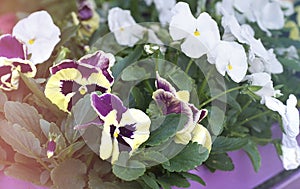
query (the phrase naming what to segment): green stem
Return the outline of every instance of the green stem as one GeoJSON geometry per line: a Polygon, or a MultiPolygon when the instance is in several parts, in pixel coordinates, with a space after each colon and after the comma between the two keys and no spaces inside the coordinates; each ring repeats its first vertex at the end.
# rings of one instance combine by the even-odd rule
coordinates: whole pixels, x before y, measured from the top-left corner
{"type": "Polygon", "coordinates": [[[205,77],[205,79],[202,83],[198,91],[198,95],[199,93],[200,95],[206,86],[210,77],[211,73],[213,69],[212,68],[214,67],[210,68],[210,69],[205,77]]]}
{"type": "Polygon", "coordinates": [[[204,106],[216,99],[228,93],[238,90],[242,89],[246,86],[237,86],[239,87],[235,87],[225,91],[209,99],[201,104],[200,103],[199,109],[200,109],[204,106]]]}
{"type": "Polygon", "coordinates": [[[193,62],[193,58],[192,60],[191,58],[186,68],[185,73],[189,74],[188,73],[190,68],[193,62]]]}
{"type": "Polygon", "coordinates": [[[247,118],[238,125],[242,125],[252,120],[267,114],[271,112],[272,111],[268,110],[266,111],[265,111],[259,114],[257,114],[248,118],[247,118]]]}

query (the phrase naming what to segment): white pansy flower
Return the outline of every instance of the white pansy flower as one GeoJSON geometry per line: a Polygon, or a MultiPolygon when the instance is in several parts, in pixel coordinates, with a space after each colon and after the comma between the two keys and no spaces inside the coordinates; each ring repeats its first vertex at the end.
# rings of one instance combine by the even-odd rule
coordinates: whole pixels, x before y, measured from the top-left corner
{"type": "Polygon", "coordinates": [[[266,97],[265,100],[265,104],[269,109],[277,112],[281,115],[283,124],[283,128],[285,132],[282,137],[282,154],[281,159],[283,163],[284,168],[287,170],[293,169],[297,168],[300,164],[300,149],[298,143],[296,139],[299,133],[299,113],[297,107],[296,109],[297,101],[296,97],[292,94],[290,94],[285,106],[281,101],[272,97],[266,97]]]}
{"type": "Polygon", "coordinates": [[[220,40],[220,36],[219,31],[217,24],[211,17],[208,13],[204,12],[200,14],[196,19],[191,12],[188,4],[183,2],[179,2],[173,9],[174,16],[172,17],[169,28],[171,37],[175,40],[180,40],[184,39],[184,41],[181,45],[181,50],[188,56],[192,58],[198,58],[205,54],[209,53],[216,47],[220,40]]]}
{"type": "MultiPolygon", "coordinates": [[[[276,56],[273,51],[273,49],[271,49],[267,50],[263,45],[260,39],[259,40],[252,38],[250,38],[249,41],[250,46],[250,50],[249,52],[250,56],[249,61],[261,61],[261,63],[264,67],[264,70],[262,71],[269,73],[278,74],[283,72],[283,67],[281,63],[277,60],[276,56]],[[257,58],[257,60],[254,59],[257,58]]],[[[254,65],[252,64],[252,66],[256,66],[254,65]]]]}
{"type": "Polygon", "coordinates": [[[148,42],[160,45],[163,45],[163,43],[155,34],[153,30],[144,27],[136,23],[134,19],[131,15],[129,10],[124,10],[118,7],[117,7],[110,9],[108,15],[108,23],[110,31],[114,33],[115,38],[118,43],[118,44],[131,47],[135,45],[139,40],[143,39],[145,33],[149,34],[148,35],[148,42]]]}
{"type": "Polygon", "coordinates": [[[12,33],[16,38],[26,44],[28,52],[31,56],[30,60],[35,64],[41,63],[45,61],[50,57],[55,46],[60,40],[60,31],[58,27],[54,24],[52,19],[50,15],[45,11],[39,11],[33,13],[26,18],[19,21],[15,26],[12,33]]]}
{"type": "Polygon", "coordinates": [[[221,75],[225,76],[225,72],[226,73],[230,76],[233,81],[238,83],[243,80],[247,72],[248,66],[247,61],[247,57],[244,49],[243,46],[235,42],[233,42],[221,41],[214,50],[211,54],[209,60],[211,63],[215,63],[218,71],[221,75]]]}
{"type": "Polygon", "coordinates": [[[128,10],[123,10],[119,7],[115,7],[115,8],[110,9],[108,15],[108,25],[111,32],[113,32],[116,40],[120,45],[130,46],[131,47],[135,45],[142,38],[145,31],[145,29],[141,26],[137,24],[131,15],[130,11],[128,10]]]}

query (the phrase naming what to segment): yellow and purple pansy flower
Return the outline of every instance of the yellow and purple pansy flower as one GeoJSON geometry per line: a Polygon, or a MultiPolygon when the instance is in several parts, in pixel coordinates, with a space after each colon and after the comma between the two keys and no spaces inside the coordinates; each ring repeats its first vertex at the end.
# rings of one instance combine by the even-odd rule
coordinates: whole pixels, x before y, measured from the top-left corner
{"type": "Polygon", "coordinates": [[[30,77],[34,77],[36,73],[36,68],[34,64],[30,61],[25,59],[27,59],[26,47],[14,37],[9,34],[5,34],[7,35],[2,35],[0,38],[0,88],[4,90],[9,91],[18,89],[19,82],[20,72],[24,74],[25,76],[30,77]]]}
{"type": "Polygon", "coordinates": [[[182,144],[187,144],[191,141],[193,142],[197,142],[202,145],[209,149],[211,148],[211,137],[209,133],[206,128],[199,124],[200,121],[205,118],[207,114],[207,110],[205,109],[200,110],[196,108],[192,103],[188,103],[189,99],[189,91],[180,91],[176,92],[176,89],[166,80],[160,77],[158,73],[156,73],[156,86],[157,90],[153,94],[153,98],[162,111],[163,114],[166,115],[173,113],[178,114],[182,114],[187,115],[188,119],[184,126],[184,128],[176,133],[174,140],[174,142],[182,144]]]}
{"type": "Polygon", "coordinates": [[[99,91],[103,93],[110,92],[114,79],[110,70],[111,67],[114,63],[115,59],[113,55],[108,53],[105,53],[101,51],[98,51],[93,54],[86,55],[77,61],[73,60],[64,60],[58,64],[50,68],[51,76],[48,81],[45,88],[45,94],[47,98],[48,98],[62,110],[66,112],[70,112],[73,105],[81,98],[86,94],[96,91],[99,91]]]}
{"type": "Polygon", "coordinates": [[[108,93],[103,94],[99,96],[95,93],[92,93],[91,98],[91,104],[94,109],[97,113],[100,118],[103,122],[103,128],[99,153],[100,158],[104,160],[111,158],[111,162],[114,163],[118,158],[121,151],[127,151],[130,155],[134,151],[143,143],[149,138],[150,131],[149,131],[151,122],[149,117],[142,111],[137,109],[131,108],[129,109],[125,107],[120,99],[115,95],[108,93]]]}

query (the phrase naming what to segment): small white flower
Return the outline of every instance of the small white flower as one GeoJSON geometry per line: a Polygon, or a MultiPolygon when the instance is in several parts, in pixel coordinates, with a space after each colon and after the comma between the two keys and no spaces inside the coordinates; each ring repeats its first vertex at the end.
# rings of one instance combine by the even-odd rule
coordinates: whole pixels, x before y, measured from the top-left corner
{"type": "Polygon", "coordinates": [[[172,15],[173,17],[172,9],[175,5],[176,4],[176,0],[145,0],[146,3],[149,7],[153,1],[157,10],[159,15],[159,19],[160,23],[164,26],[168,23],[170,22],[172,15]]]}
{"type": "Polygon", "coordinates": [[[13,36],[14,36],[25,44],[26,44],[29,53],[31,53],[31,61],[35,64],[41,63],[47,60],[50,56],[55,46],[60,40],[60,31],[58,27],[54,24],[52,19],[50,15],[45,11],[39,11],[33,13],[26,18],[21,20],[17,23],[13,29],[13,36]]]}
{"type": "Polygon", "coordinates": [[[218,71],[221,75],[225,76],[225,72],[226,73],[230,76],[233,81],[238,83],[243,80],[247,72],[248,66],[247,61],[247,57],[244,49],[243,46],[235,42],[233,42],[221,41],[210,56],[214,56],[209,58],[209,61],[216,64],[216,67],[218,71]]]}
{"type": "Polygon", "coordinates": [[[110,9],[108,15],[108,23],[110,31],[114,33],[115,38],[120,45],[130,46],[131,47],[135,45],[142,38],[145,31],[145,29],[141,26],[137,24],[131,15],[130,11],[128,10],[123,10],[118,7],[117,7],[110,9]]]}
{"type": "Polygon", "coordinates": [[[211,17],[208,13],[204,12],[200,14],[196,19],[191,12],[188,4],[183,2],[178,2],[172,10],[174,14],[171,20],[169,29],[171,37],[175,40],[179,40],[184,39],[184,41],[181,45],[181,50],[188,56],[192,58],[198,58],[205,54],[210,53],[216,46],[220,42],[220,37],[219,30],[217,24],[211,17]]]}
{"type": "Polygon", "coordinates": [[[155,34],[152,30],[144,27],[136,23],[129,10],[124,10],[118,7],[117,7],[110,9],[108,15],[108,23],[110,31],[114,33],[115,38],[118,43],[118,44],[131,47],[135,45],[139,40],[143,39],[145,33],[149,34],[148,35],[148,42],[160,45],[164,45],[161,41],[155,34]]]}
{"type": "Polygon", "coordinates": [[[276,51],[279,55],[286,55],[287,58],[292,59],[299,59],[299,56],[297,50],[295,46],[292,45],[287,48],[277,48],[276,51]]]}

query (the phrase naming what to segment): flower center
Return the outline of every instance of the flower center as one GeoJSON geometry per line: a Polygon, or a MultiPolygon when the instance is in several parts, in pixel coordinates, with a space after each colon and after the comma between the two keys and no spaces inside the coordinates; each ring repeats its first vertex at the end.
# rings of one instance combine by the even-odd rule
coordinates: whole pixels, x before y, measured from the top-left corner
{"type": "Polygon", "coordinates": [[[34,44],[35,40],[34,38],[30,39],[28,42],[30,45],[34,44]]]}
{"type": "Polygon", "coordinates": [[[194,32],[194,36],[198,37],[199,35],[200,37],[200,33],[197,28],[194,32]]]}
{"type": "Polygon", "coordinates": [[[119,131],[116,129],[113,135],[114,138],[117,138],[119,135],[119,131]]]}
{"type": "Polygon", "coordinates": [[[231,64],[228,64],[228,69],[231,71],[233,68],[231,64]]]}
{"type": "Polygon", "coordinates": [[[86,86],[81,86],[79,89],[79,91],[81,95],[85,95],[87,92],[88,91],[86,86]]]}
{"type": "Polygon", "coordinates": [[[122,27],[121,26],[120,31],[124,31],[124,28],[122,27]]]}

